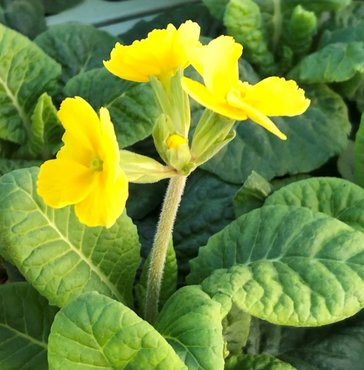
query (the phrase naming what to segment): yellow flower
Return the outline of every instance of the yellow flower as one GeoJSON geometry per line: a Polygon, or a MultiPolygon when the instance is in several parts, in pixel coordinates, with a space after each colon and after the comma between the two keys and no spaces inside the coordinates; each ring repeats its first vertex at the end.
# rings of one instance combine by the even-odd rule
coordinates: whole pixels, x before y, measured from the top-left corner
{"type": "Polygon", "coordinates": [[[267,116],[293,116],[301,114],[309,107],[310,100],[305,98],[303,90],[298,87],[295,81],[277,77],[269,77],[253,85],[239,80],[238,60],[242,54],[242,46],[234,41],[233,37],[221,36],[211,41],[208,45],[196,49],[191,59],[191,63],[203,78],[205,85],[185,77],[182,78],[182,86],[189,95],[200,104],[211,110],[234,120],[244,120],[249,118],[280,138],[286,140],[285,136],[267,116]]]}
{"type": "Polygon", "coordinates": [[[111,53],[110,61],[104,61],[105,67],[113,74],[123,79],[138,82],[148,82],[150,77],[154,76],[163,81],[169,80],[175,74],[179,68],[184,70],[189,64],[189,58],[190,50],[200,45],[199,40],[200,28],[198,24],[191,21],[186,21],[177,29],[170,23],[166,29],[156,29],[150,32],[146,39],[134,41],[132,45],[124,45],[117,43],[111,53]]]}
{"type": "Polygon", "coordinates": [[[119,166],[120,156],[118,144],[108,110],[104,108],[100,108],[100,117],[86,101],[79,97],[65,99],[60,108],[58,116],[65,130],[62,140],[64,145],[57,154],[56,159],[46,161],[40,168],[38,180],[37,191],[46,204],[54,208],[59,208],[69,205],[75,205],[75,212],[80,221],[88,226],[100,226],[111,227],[123,212],[128,195],[128,182],[126,176],[119,166]]]}

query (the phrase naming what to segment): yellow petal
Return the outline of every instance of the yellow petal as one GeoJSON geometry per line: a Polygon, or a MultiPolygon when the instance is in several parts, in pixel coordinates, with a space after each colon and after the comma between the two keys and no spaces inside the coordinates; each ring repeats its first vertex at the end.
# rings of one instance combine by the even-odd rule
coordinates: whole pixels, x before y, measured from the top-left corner
{"type": "Polygon", "coordinates": [[[150,32],[146,39],[134,41],[133,44],[125,46],[117,43],[111,53],[110,60],[104,62],[104,66],[112,73],[123,79],[139,82],[145,82],[149,81],[150,77],[154,76],[163,80],[170,77],[175,74],[177,70],[186,68],[189,63],[188,57],[187,57],[189,49],[195,47],[198,43],[200,29],[197,23],[186,21],[178,30],[170,23],[166,29],[156,29],[150,32]]]}
{"type": "Polygon", "coordinates": [[[94,172],[78,163],[65,160],[55,159],[57,160],[50,160],[41,165],[37,185],[37,192],[43,199],[46,204],[54,208],[58,208],[78,203],[88,196],[94,184],[94,172]]]}
{"type": "Polygon", "coordinates": [[[238,61],[242,53],[242,46],[234,41],[233,37],[225,36],[221,36],[211,41],[208,45],[207,45],[196,51],[192,64],[196,67],[196,70],[201,71],[206,87],[217,96],[225,97],[231,87],[237,84],[239,77],[238,61]]]}
{"type": "Polygon", "coordinates": [[[97,150],[98,146],[100,131],[100,123],[98,115],[86,101],[80,97],[73,98],[66,98],[62,103],[59,111],[58,112],[58,116],[67,133],[66,137],[69,145],[77,147],[80,150],[93,151],[97,150]]]}
{"type": "Polygon", "coordinates": [[[216,96],[211,93],[205,86],[198,82],[182,76],[182,86],[185,91],[196,101],[203,106],[215,112],[232,119],[237,120],[244,120],[248,118],[244,110],[231,106],[224,99],[220,99],[216,96]]]}
{"type": "Polygon", "coordinates": [[[239,95],[232,92],[228,96],[228,100],[231,105],[241,109],[245,112],[249,119],[260,125],[278,137],[283,140],[287,139],[286,135],[282,133],[272,121],[265,115],[254,107],[250,106],[242,99],[241,99],[239,95]]]}
{"type": "Polygon", "coordinates": [[[245,103],[253,107],[265,115],[270,116],[292,116],[299,115],[305,112],[310,103],[309,99],[305,98],[304,94],[304,90],[298,87],[295,81],[277,77],[269,77],[254,85],[247,91],[244,99],[245,103]]]}
{"type": "Polygon", "coordinates": [[[80,222],[90,227],[101,226],[109,228],[114,224],[119,216],[123,213],[128,195],[128,183],[125,175],[120,169],[120,171],[115,181],[111,182],[110,179],[106,178],[103,173],[99,173],[97,177],[97,185],[92,190],[88,196],[79,203],[75,205],[75,212],[80,222]]]}

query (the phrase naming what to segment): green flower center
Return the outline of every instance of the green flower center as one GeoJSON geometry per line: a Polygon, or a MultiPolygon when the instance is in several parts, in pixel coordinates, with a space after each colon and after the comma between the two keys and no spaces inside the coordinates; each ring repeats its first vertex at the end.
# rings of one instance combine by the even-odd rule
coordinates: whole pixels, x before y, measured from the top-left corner
{"type": "Polygon", "coordinates": [[[93,158],[90,164],[90,168],[95,171],[102,171],[103,169],[103,162],[100,158],[96,157],[94,158],[93,158]]]}

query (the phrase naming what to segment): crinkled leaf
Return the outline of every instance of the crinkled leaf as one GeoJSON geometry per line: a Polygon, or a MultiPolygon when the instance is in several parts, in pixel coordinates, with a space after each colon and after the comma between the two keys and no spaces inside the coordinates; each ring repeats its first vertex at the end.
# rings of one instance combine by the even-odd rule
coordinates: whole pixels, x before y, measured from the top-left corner
{"type": "MultiPolygon", "coordinates": [[[[160,292],[159,303],[159,308],[163,307],[163,306],[170,296],[176,291],[177,285],[177,262],[175,252],[171,241],[168,246],[165,264],[164,267],[162,283],[160,292]]],[[[145,260],[139,282],[134,288],[137,298],[139,305],[139,312],[144,313],[145,309],[145,303],[147,282],[150,260],[150,254],[146,260],[145,260]]]]}
{"type": "Polygon", "coordinates": [[[361,120],[358,131],[357,130],[354,146],[354,167],[355,179],[356,183],[363,187],[364,187],[364,114],[363,112],[361,119],[361,120]]]}
{"type": "Polygon", "coordinates": [[[50,370],[63,370],[67,368],[75,370],[114,369],[177,370],[187,369],[172,348],[160,334],[149,324],[136,315],[133,311],[119,302],[95,292],[89,292],[73,300],[57,314],[49,338],[49,352],[48,357],[50,370]]]}
{"type": "Polygon", "coordinates": [[[27,283],[22,282],[0,285],[0,368],[5,370],[20,369],[28,369],[47,370],[47,344],[50,328],[58,308],[50,306],[45,298],[41,296],[27,283]]]}
{"type": "Polygon", "coordinates": [[[317,326],[341,320],[358,312],[364,306],[364,234],[337,220],[322,213],[312,211],[306,208],[276,205],[263,207],[242,216],[209,239],[207,245],[200,249],[199,256],[191,262],[191,273],[188,279],[189,283],[202,282],[203,290],[223,303],[231,300],[239,302],[239,306],[252,315],[273,323],[295,326],[317,326]]]}
{"type": "Polygon", "coordinates": [[[32,39],[33,38],[46,29],[46,24],[44,14],[44,8],[41,0],[0,0],[0,6],[4,8],[3,12],[4,18],[1,23],[2,23],[15,30],[27,36],[32,39]]]}
{"type": "Polygon", "coordinates": [[[239,216],[263,205],[265,198],[271,193],[272,189],[271,184],[256,172],[252,170],[252,173],[248,177],[241,188],[239,189],[234,198],[234,209],[236,217],[240,217],[239,216]]]}
{"type": "Polygon", "coordinates": [[[58,62],[62,67],[62,79],[64,83],[73,76],[85,71],[102,66],[102,61],[109,59],[110,53],[118,39],[103,31],[97,29],[91,25],[76,23],[68,23],[52,26],[45,32],[38,36],[34,41],[40,47],[50,56],[58,62]]]}
{"type": "Polygon", "coordinates": [[[266,354],[252,355],[248,354],[244,354],[239,356],[230,358],[227,362],[226,366],[226,370],[242,370],[240,369],[249,370],[296,370],[291,365],[280,360],[270,355],[266,354]]]}
{"type": "Polygon", "coordinates": [[[49,57],[38,47],[27,38],[1,25],[0,26],[0,56],[2,61],[0,65],[0,138],[22,145],[27,142],[27,137],[31,128],[31,115],[39,97],[42,93],[46,91],[50,93],[55,90],[56,82],[60,75],[61,69],[59,65],[49,57]]]}
{"type": "Polygon", "coordinates": [[[357,230],[364,232],[364,189],[347,180],[336,178],[323,177],[321,178],[311,178],[295,182],[286,186],[275,192],[266,199],[265,205],[283,205],[299,207],[306,207],[315,212],[322,212],[347,224],[357,230]]]}
{"type": "Polygon", "coordinates": [[[238,187],[232,184],[227,183],[212,175],[204,171],[199,170],[189,177],[181,205],[178,212],[174,230],[173,238],[180,270],[183,276],[188,272],[188,260],[196,256],[199,246],[204,244],[209,237],[221,229],[234,219],[233,206],[233,197],[238,187]]]}
{"type": "Polygon", "coordinates": [[[122,80],[114,76],[105,69],[101,68],[86,72],[72,78],[67,84],[65,88],[66,95],[71,96],[81,96],[91,103],[96,110],[103,106],[109,109],[113,123],[114,123],[118,140],[121,147],[127,147],[149,136],[151,133],[154,122],[158,114],[158,111],[152,91],[149,85],[145,84],[137,84],[122,80]]]}
{"type": "Polygon", "coordinates": [[[224,369],[223,348],[224,342],[223,342],[220,305],[203,292],[199,286],[188,286],[180,289],[169,299],[158,317],[155,327],[167,340],[187,366],[189,370],[220,370],[224,369]]]}
{"type": "Polygon", "coordinates": [[[329,44],[321,49],[307,56],[301,60],[289,74],[290,78],[306,83],[324,83],[341,82],[346,81],[354,77],[356,73],[364,73],[364,42],[358,42],[350,42],[348,43],[340,42],[329,44]]]}
{"type": "Polygon", "coordinates": [[[63,129],[57,117],[57,110],[53,104],[52,99],[47,93],[43,93],[39,98],[31,118],[31,124],[28,136],[28,140],[26,144],[18,149],[17,156],[24,158],[40,158],[47,159],[52,157],[61,145],[61,138],[63,129]]]}
{"type": "Polygon", "coordinates": [[[307,112],[298,117],[274,118],[281,130],[287,134],[288,140],[283,142],[259,126],[248,121],[243,121],[238,124],[236,138],[224,148],[213,158],[205,164],[203,168],[217,175],[224,180],[239,184],[243,183],[253,170],[269,181],[272,177],[309,172],[319,167],[331,157],[343,151],[347,144],[347,136],[351,127],[348,117],[346,105],[341,97],[325,86],[321,85],[307,89],[307,94],[311,100],[311,105],[307,112]]]}
{"type": "Polygon", "coordinates": [[[112,228],[90,228],[79,223],[71,207],[55,209],[46,206],[36,192],[37,168],[14,171],[0,178],[0,220],[1,248],[32,285],[53,304],[62,306],[74,297],[86,291],[95,290],[115,298],[129,305],[132,305],[132,289],[135,273],[140,261],[139,252],[139,243],[136,228],[125,213],[120,217],[112,228]]]}

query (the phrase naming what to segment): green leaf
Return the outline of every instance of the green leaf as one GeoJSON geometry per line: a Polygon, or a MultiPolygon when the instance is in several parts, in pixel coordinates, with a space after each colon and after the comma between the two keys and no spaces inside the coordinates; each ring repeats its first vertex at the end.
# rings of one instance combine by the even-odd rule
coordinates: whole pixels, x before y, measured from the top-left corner
{"type": "Polygon", "coordinates": [[[49,353],[48,357],[50,370],[63,370],[67,368],[74,370],[115,369],[176,370],[187,369],[172,348],[160,334],[149,324],[136,315],[133,311],[119,302],[95,292],[89,292],[78,297],[65,306],[56,316],[49,339],[49,353]]]}
{"type": "Polygon", "coordinates": [[[283,142],[259,126],[248,121],[244,121],[238,124],[236,138],[218,153],[215,157],[205,164],[203,168],[217,175],[224,180],[239,184],[243,183],[253,170],[260,174],[268,181],[274,177],[309,172],[319,167],[331,157],[343,151],[347,144],[347,136],[351,127],[348,117],[346,105],[341,97],[326,86],[322,85],[308,88],[307,93],[311,100],[311,106],[306,113],[298,117],[280,118],[274,119],[282,131],[287,134],[288,140],[283,142]]]}
{"type": "Polygon", "coordinates": [[[300,5],[309,10],[315,11],[318,14],[324,11],[335,11],[342,10],[350,4],[352,0],[315,0],[317,1],[309,0],[286,0],[284,1],[292,6],[300,5]]]}
{"type": "Polygon", "coordinates": [[[348,6],[347,6],[339,12],[335,12],[332,18],[334,22],[333,23],[333,28],[347,27],[362,22],[364,18],[364,3],[360,0],[352,0],[348,6]]]}
{"type": "Polygon", "coordinates": [[[222,326],[221,321],[220,304],[212,300],[207,294],[203,292],[199,286],[188,286],[180,289],[169,299],[159,315],[155,324],[156,329],[162,334],[184,362],[189,370],[206,369],[217,370],[224,369],[222,326]]]}
{"type": "Polygon", "coordinates": [[[282,205],[300,207],[306,207],[315,212],[322,212],[347,224],[356,230],[364,232],[364,189],[347,180],[336,178],[323,177],[321,178],[311,178],[295,182],[286,186],[275,192],[266,199],[265,205],[282,205]]]}
{"type": "Polygon", "coordinates": [[[43,0],[45,11],[48,14],[55,14],[65,10],[72,7],[85,0],[43,0]]]}
{"type": "Polygon", "coordinates": [[[32,39],[33,38],[46,29],[46,23],[44,15],[44,8],[41,0],[1,0],[0,4],[4,9],[4,19],[2,23],[15,30],[27,36],[32,39]]]}
{"type": "Polygon", "coordinates": [[[359,128],[356,134],[354,146],[354,168],[355,180],[357,184],[363,187],[364,187],[364,112],[361,117],[361,121],[359,127],[359,128]]]}
{"type": "Polygon", "coordinates": [[[356,73],[364,73],[364,42],[348,42],[350,43],[337,42],[328,45],[302,59],[289,74],[288,77],[306,83],[329,83],[346,81],[354,77],[356,73]]]}
{"type": "Polygon", "coordinates": [[[52,99],[47,93],[43,93],[39,98],[37,104],[31,117],[31,124],[27,142],[24,146],[20,147],[16,155],[23,158],[39,158],[48,159],[52,157],[61,145],[61,138],[63,129],[57,117],[57,110],[53,104],[52,99]]]}
{"type": "Polygon", "coordinates": [[[204,5],[208,8],[212,15],[217,18],[222,20],[225,12],[225,9],[230,0],[203,0],[204,5]]]}
{"type": "Polygon", "coordinates": [[[243,214],[248,212],[263,205],[265,199],[272,192],[272,187],[270,183],[263,177],[254,171],[248,176],[248,177],[241,188],[239,189],[234,198],[234,206],[235,216],[238,217],[243,214]]]}
{"type": "Polygon", "coordinates": [[[281,361],[274,357],[267,354],[252,355],[246,354],[248,355],[242,355],[235,357],[230,358],[227,362],[226,367],[227,370],[238,370],[242,369],[247,370],[292,370],[296,369],[289,364],[281,361]]]}
{"type": "MultiPolygon", "coordinates": [[[[177,285],[177,262],[175,253],[174,248],[171,241],[168,246],[166,259],[164,267],[162,283],[160,293],[159,304],[159,308],[163,307],[165,303],[172,294],[176,291],[177,285]]],[[[147,259],[145,260],[139,282],[134,288],[139,305],[139,312],[144,313],[145,309],[145,305],[147,282],[150,260],[150,253],[147,259]]]]}
{"type": "Polygon", "coordinates": [[[60,75],[61,71],[60,66],[28,39],[12,30],[0,25],[0,56],[2,61],[0,67],[0,98],[1,102],[0,115],[0,138],[6,140],[22,145],[26,143],[31,125],[31,120],[30,118],[39,97],[42,93],[46,91],[51,94],[54,90],[56,86],[56,82],[60,75]]]}
{"type": "Polygon", "coordinates": [[[71,79],[67,84],[65,88],[65,93],[69,96],[81,96],[87,100],[96,110],[103,106],[109,109],[112,121],[114,123],[118,140],[121,147],[127,147],[147,137],[151,134],[155,119],[157,118],[158,111],[151,88],[148,84],[137,84],[122,80],[114,76],[105,69],[101,68],[80,74],[71,79]]]}
{"type": "Polygon", "coordinates": [[[56,307],[49,306],[47,300],[41,296],[27,283],[22,282],[0,285],[0,368],[5,370],[31,369],[44,370],[48,370],[47,359],[47,344],[50,328],[55,315],[57,311],[56,307]]]}
{"type": "Polygon", "coordinates": [[[129,305],[132,305],[132,289],[135,273],[140,261],[138,235],[135,227],[125,213],[120,217],[112,228],[90,228],[79,223],[71,207],[66,207],[59,209],[53,209],[46,206],[36,192],[37,168],[14,171],[0,178],[0,226],[1,248],[31,284],[54,305],[62,306],[74,297],[86,291],[95,290],[115,298],[129,305]]]}
{"type": "Polygon", "coordinates": [[[335,43],[363,42],[363,38],[362,36],[364,32],[364,20],[356,24],[346,27],[339,27],[332,30],[327,30],[324,32],[319,44],[320,48],[321,48],[330,44],[335,43]]]}
{"type": "Polygon", "coordinates": [[[354,149],[355,151],[354,145],[354,141],[350,140],[349,140],[347,148],[340,155],[337,162],[337,168],[342,178],[349,180],[353,182],[356,182],[355,175],[355,170],[354,149]]]}
{"type": "Polygon", "coordinates": [[[47,31],[38,36],[34,41],[40,47],[50,56],[62,66],[62,80],[64,83],[73,76],[88,70],[102,66],[102,61],[109,59],[110,53],[118,39],[103,31],[97,29],[90,25],[78,23],[67,23],[50,27],[47,31]]]}
{"type": "Polygon", "coordinates": [[[242,216],[215,235],[210,238],[206,246],[200,249],[199,256],[191,262],[191,273],[188,278],[189,283],[202,282],[203,290],[222,303],[233,300],[239,302],[239,306],[251,315],[273,323],[295,326],[318,326],[341,320],[354,314],[364,306],[364,234],[337,220],[324,214],[301,207],[276,206],[263,206],[242,216]]]}
{"type": "Polygon", "coordinates": [[[301,370],[362,370],[363,366],[362,362],[363,356],[364,334],[364,322],[363,311],[355,317],[337,324],[328,326],[319,329],[304,329],[282,328],[282,336],[278,356],[284,360],[289,362],[301,370]]]}
{"type": "Polygon", "coordinates": [[[0,158],[0,175],[3,175],[14,170],[23,168],[27,168],[35,166],[38,166],[42,163],[38,160],[21,160],[13,159],[15,160],[10,159],[0,158]]]}
{"type": "Polygon", "coordinates": [[[198,170],[188,178],[184,195],[177,216],[174,231],[173,239],[180,271],[185,276],[189,268],[188,261],[197,255],[198,248],[205,243],[209,237],[221,229],[234,219],[233,206],[233,197],[238,188],[237,186],[227,183],[212,175],[204,171],[198,170]]]}

